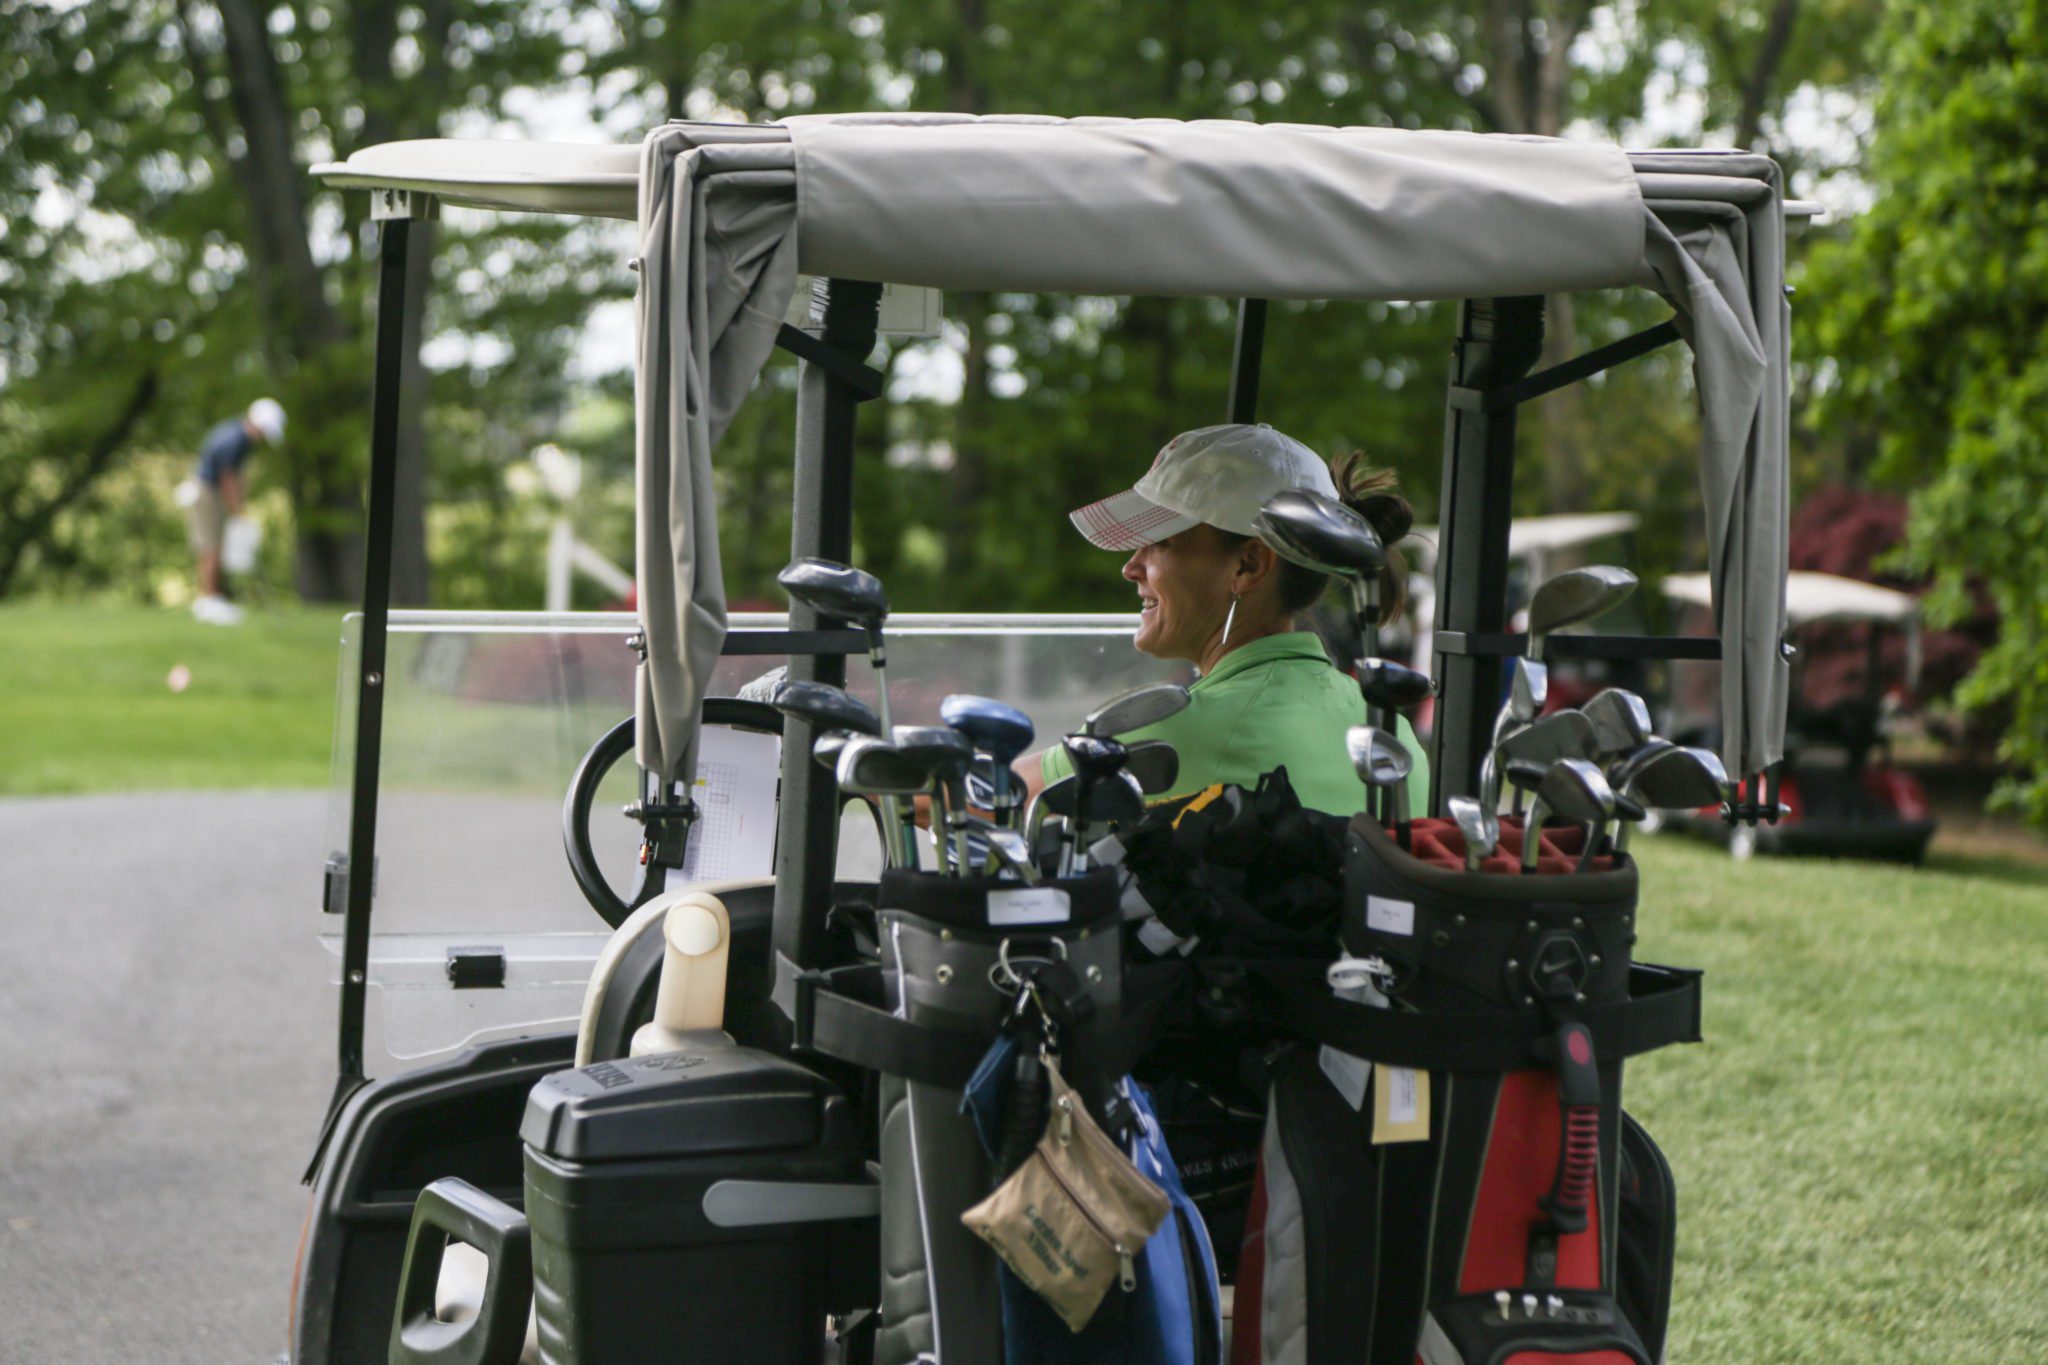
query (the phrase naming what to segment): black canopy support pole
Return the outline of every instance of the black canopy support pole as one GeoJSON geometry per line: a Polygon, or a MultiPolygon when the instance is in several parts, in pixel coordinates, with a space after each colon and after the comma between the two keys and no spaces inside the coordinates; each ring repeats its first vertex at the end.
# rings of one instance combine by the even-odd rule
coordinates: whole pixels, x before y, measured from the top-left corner
{"type": "MultiPolygon", "coordinates": [[[[1499,633],[1505,630],[1509,527],[1512,515],[1516,420],[1515,409],[1469,410],[1453,404],[1447,412],[1437,569],[1435,630],[1466,635],[1499,633]]],[[[1501,687],[1498,658],[1436,651],[1433,665],[1440,686],[1432,738],[1432,813],[1441,816],[1449,795],[1474,794],[1501,687]]],[[[1461,306],[1451,369],[1451,389],[1496,389],[1523,377],[1539,357],[1543,338],[1543,300],[1529,297],[1466,300],[1461,306]]]]}
{"type": "MultiPolygon", "coordinates": [[[[785,723],[777,846],[773,940],[777,954],[804,969],[815,965],[830,903],[836,856],[838,794],[834,778],[810,758],[812,727],[792,719],[785,723]]],[[[819,557],[846,562],[852,553],[852,503],[856,423],[859,403],[868,396],[845,369],[805,361],[799,369],[794,470],[792,557],[819,557]]],[[[824,345],[857,365],[865,361],[876,341],[880,284],[835,279],[826,282],[822,324],[809,327],[824,345]]],[[[836,654],[791,655],[787,677],[844,685],[846,657],[836,654]]],[[[820,618],[811,608],[792,602],[789,627],[796,632],[819,630],[820,618]]]]}
{"type": "Polygon", "coordinates": [[[398,191],[377,191],[371,209],[379,231],[379,271],[370,437],[370,475],[366,522],[361,637],[358,665],[340,1008],[337,1104],[364,1075],[364,1036],[371,920],[375,879],[382,720],[385,685],[395,497],[400,451],[401,388],[407,341],[418,321],[408,316],[407,264],[417,235],[429,231],[438,206],[431,198],[398,191]]]}
{"type": "Polygon", "coordinates": [[[1233,359],[1228,419],[1231,423],[1249,424],[1255,422],[1260,384],[1268,305],[1265,299],[1246,298],[1240,300],[1233,359]]]}

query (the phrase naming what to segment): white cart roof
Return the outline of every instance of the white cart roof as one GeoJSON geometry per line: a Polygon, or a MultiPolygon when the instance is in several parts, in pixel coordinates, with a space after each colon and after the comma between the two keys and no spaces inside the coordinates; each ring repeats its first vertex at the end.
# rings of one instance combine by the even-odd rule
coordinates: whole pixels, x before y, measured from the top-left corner
{"type": "Polygon", "coordinates": [[[1782,286],[1787,214],[1779,168],[1767,158],[1738,152],[1626,152],[1612,146],[1532,137],[1238,122],[874,114],[806,117],[772,125],[672,123],[650,133],[638,150],[541,144],[416,143],[369,149],[315,172],[334,185],[420,192],[456,204],[628,217],[639,224],[638,573],[648,646],[638,726],[642,766],[680,781],[692,773],[698,708],[726,626],[710,455],[773,347],[800,270],[812,275],[953,289],[1297,299],[1457,299],[1645,286],[1671,302],[1691,349],[1702,416],[1701,479],[1723,661],[1723,730],[1730,769],[1752,774],[1781,756],[1788,674],[1781,655],[1787,515],[1788,312],[1782,286]]]}
{"type": "MultiPolygon", "coordinates": [[[[1786,618],[1790,628],[1825,619],[1862,620],[1903,623],[1917,619],[1918,599],[1912,595],[1854,579],[1812,571],[1792,571],[1786,581],[1786,618]]],[[[1687,573],[1665,578],[1662,591],[1674,601],[1701,607],[1711,607],[1711,585],[1707,573],[1687,573]]]]}

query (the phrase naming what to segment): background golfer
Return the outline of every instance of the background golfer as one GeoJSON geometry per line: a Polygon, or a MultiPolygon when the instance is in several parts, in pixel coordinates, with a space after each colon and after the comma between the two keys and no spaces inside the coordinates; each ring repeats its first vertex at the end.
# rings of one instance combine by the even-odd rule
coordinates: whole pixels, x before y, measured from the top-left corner
{"type": "Polygon", "coordinates": [[[274,446],[283,438],[287,418],[278,401],[267,397],[256,400],[243,415],[225,420],[209,430],[202,444],[194,477],[182,494],[188,503],[190,541],[197,560],[198,595],[192,608],[197,619],[213,624],[236,624],[244,613],[221,592],[224,549],[231,569],[242,572],[253,566],[258,528],[245,517],[244,466],[259,443],[274,446]]]}

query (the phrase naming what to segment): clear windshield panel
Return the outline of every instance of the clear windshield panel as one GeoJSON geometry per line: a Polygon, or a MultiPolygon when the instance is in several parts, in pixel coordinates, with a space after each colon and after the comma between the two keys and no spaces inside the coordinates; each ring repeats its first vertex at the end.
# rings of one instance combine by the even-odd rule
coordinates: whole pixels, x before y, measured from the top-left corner
{"type": "MultiPolygon", "coordinates": [[[[394,611],[387,643],[366,1045],[376,1074],[441,1058],[480,1040],[575,1026],[589,973],[610,932],[575,886],[563,851],[562,808],[570,781],[585,752],[632,709],[636,620],[631,615],[394,611]],[[456,988],[450,959],[478,953],[503,958],[503,986],[456,988]]],[[[1107,696],[1145,682],[1189,679],[1185,666],[1163,664],[1131,649],[1132,616],[904,616],[889,622],[887,661],[894,720],[936,724],[941,700],[953,692],[974,692],[1010,701],[1031,715],[1044,742],[1052,742],[1107,696]]],[[[330,865],[346,866],[361,618],[351,615],[344,624],[327,835],[330,865]]],[[[615,892],[628,896],[637,873],[638,825],[618,812],[638,795],[631,759],[617,765],[600,788],[591,821],[593,849],[615,892]]],[[[852,809],[841,829],[840,876],[872,877],[880,859],[871,819],[852,809]]],[[[711,694],[730,696],[786,659],[728,655],[713,673],[711,694]]],[[[338,983],[343,918],[337,894],[320,932],[338,983]]],[[[863,655],[848,659],[849,687],[874,700],[874,676],[863,655]]],[[[786,629],[780,615],[734,614],[733,631],[786,629]]]]}

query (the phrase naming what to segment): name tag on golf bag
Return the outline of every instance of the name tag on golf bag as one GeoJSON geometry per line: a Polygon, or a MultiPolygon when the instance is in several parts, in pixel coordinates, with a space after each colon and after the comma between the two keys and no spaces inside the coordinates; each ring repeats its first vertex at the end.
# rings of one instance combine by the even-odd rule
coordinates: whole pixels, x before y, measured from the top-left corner
{"type": "Polygon", "coordinates": [[[1136,1258],[1170,1211],[1168,1195],[1139,1171],[1093,1120],[1081,1098],[1046,1057],[1051,1096],[1047,1128],[1029,1158],[985,1199],[962,1214],[962,1222],[992,1247],[1016,1277],[1054,1309],[1072,1332],[1082,1331],[1113,1284],[1128,1293],[1136,1288],[1136,1258]]]}

